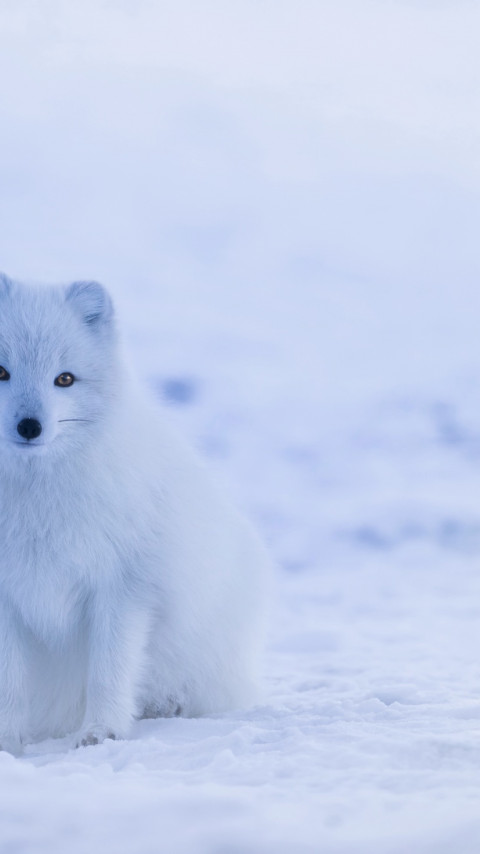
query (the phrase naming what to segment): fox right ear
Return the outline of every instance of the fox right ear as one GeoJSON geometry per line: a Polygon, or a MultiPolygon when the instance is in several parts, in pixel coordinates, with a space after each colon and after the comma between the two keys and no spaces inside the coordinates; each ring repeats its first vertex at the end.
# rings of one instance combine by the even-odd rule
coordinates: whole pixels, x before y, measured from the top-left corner
{"type": "Polygon", "coordinates": [[[66,299],[81,316],[85,324],[93,328],[98,328],[108,323],[111,319],[113,315],[113,307],[112,302],[107,292],[103,286],[93,281],[79,281],[73,283],[66,288],[66,299]]]}

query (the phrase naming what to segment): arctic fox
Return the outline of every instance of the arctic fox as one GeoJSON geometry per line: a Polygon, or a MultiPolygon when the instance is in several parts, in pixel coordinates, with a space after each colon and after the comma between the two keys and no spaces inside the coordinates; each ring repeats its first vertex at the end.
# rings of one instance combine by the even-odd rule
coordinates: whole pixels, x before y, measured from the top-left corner
{"type": "Polygon", "coordinates": [[[72,734],[72,743],[78,746],[126,736],[134,718],[217,712],[248,703],[255,697],[256,668],[268,559],[248,524],[225,503],[195,457],[137,390],[120,356],[111,298],[101,284],[79,281],[65,287],[36,287],[19,284],[0,274],[0,746],[7,751],[20,752],[22,743],[72,734]]]}

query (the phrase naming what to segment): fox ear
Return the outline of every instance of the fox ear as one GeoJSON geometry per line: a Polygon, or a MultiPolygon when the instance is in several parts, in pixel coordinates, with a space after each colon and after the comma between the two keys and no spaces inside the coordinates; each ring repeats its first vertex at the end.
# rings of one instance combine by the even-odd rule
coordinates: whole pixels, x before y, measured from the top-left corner
{"type": "Polygon", "coordinates": [[[98,328],[108,323],[113,318],[113,305],[109,295],[102,285],[92,281],[79,281],[73,283],[66,288],[66,300],[71,303],[73,309],[80,314],[83,320],[88,326],[98,328]]]}
{"type": "Polygon", "coordinates": [[[0,296],[6,296],[10,293],[13,283],[11,279],[5,274],[0,272],[0,296]]]}

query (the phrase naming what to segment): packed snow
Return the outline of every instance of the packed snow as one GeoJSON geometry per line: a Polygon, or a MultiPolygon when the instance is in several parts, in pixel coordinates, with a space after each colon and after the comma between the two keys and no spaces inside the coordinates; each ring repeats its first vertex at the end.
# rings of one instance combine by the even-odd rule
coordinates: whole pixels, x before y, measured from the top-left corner
{"type": "Polygon", "coordinates": [[[479,8],[467,0],[337,0],[235,0],[225,5],[212,0],[76,2],[17,0],[0,8],[0,187],[0,268],[14,277],[50,282],[96,277],[112,290],[131,363],[166,413],[203,453],[226,494],[254,520],[276,560],[263,700],[258,706],[208,718],[136,722],[131,739],[73,750],[65,738],[27,746],[22,758],[0,753],[0,851],[43,854],[83,851],[197,854],[402,854],[411,850],[425,854],[476,854],[480,849],[480,301],[478,256],[479,8]]]}

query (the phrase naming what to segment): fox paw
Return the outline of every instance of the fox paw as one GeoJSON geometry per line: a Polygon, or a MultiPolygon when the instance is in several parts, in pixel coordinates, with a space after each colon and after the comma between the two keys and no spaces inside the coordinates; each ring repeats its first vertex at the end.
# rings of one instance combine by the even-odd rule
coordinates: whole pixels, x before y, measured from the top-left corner
{"type": "Polygon", "coordinates": [[[23,747],[21,742],[19,738],[9,736],[0,734],[0,751],[12,754],[13,756],[17,756],[21,755],[23,751],[23,747]]]}
{"type": "Polygon", "coordinates": [[[117,737],[113,731],[109,727],[100,726],[90,726],[76,736],[75,745],[77,748],[83,746],[83,747],[100,744],[107,739],[115,740],[117,737]]]}

